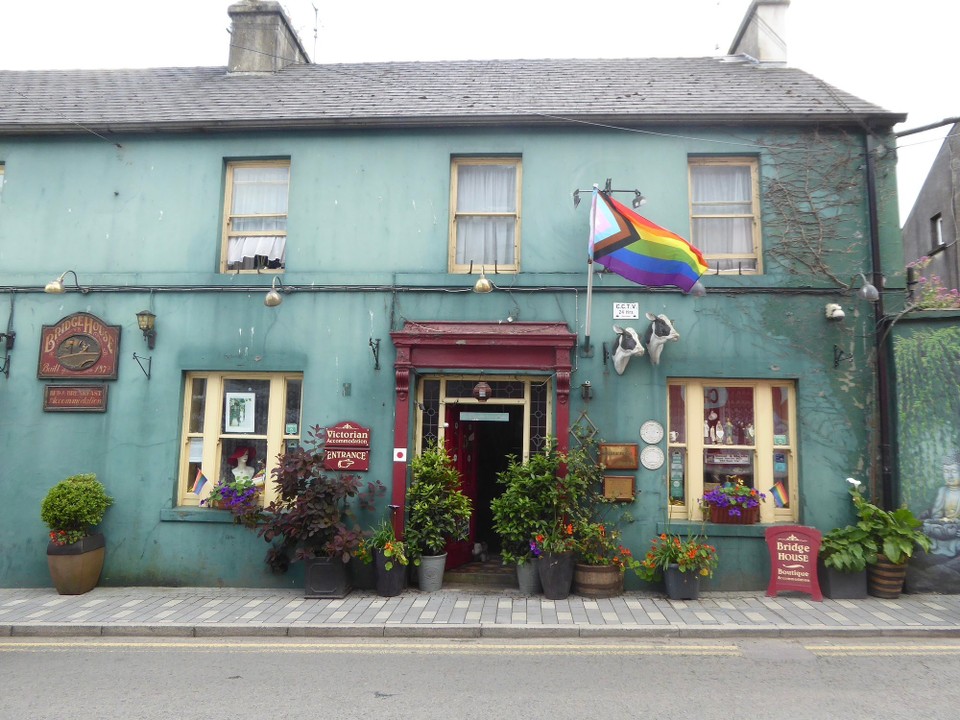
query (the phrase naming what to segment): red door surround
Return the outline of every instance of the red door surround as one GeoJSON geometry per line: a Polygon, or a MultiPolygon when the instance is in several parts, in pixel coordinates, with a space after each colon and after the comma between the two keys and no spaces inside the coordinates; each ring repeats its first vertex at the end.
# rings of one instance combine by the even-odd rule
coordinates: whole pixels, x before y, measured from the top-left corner
{"type": "Polygon", "coordinates": [[[556,438],[560,452],[568,449],[570,411],[569,404],[571,356],[577,337],[564,323],[517,322],[508,324],[481,322],[420,322],[406,321],[402,330],[390,332],[396,351],[396,400],[392,484],[392,502],[401,508],[394,516],[396,525],[402,526],[404,514],[407,464],[409,460],[410,424],[410,374],[425,370],[436,370],[548,372],[556,377],[556,438]]]}

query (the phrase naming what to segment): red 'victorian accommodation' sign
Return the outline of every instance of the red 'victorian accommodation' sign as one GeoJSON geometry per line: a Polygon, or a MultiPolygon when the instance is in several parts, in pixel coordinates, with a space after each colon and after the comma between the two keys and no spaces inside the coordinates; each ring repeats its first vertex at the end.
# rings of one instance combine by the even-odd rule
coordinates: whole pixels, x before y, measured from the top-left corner
{"type": "Polygon", "coordinates": [[[352,471],[367,471],[369,467],[370,441],[370,429],[353,422],[345,421],[326,429],[326,437],[324,467],[329,470],[352,471]]]}
{"type": "Polygon", "coordinates": [[[778,591],[797,591],[809,593],[814,601],[823,601],[817,573],[817,561],[822,535],[820,531],[814,528],[799,526],[776,526],[767,528],[765,534],[771,561],[771,574],[766,596],[775,597],[778,591]]]}
{"type": "Polygon", "coordinates": [[[80,379],[115,380],[117,376],[120,326],[106,324],[99,318],[91,314],[80,312],[63,318],[55,325],[42,327],[41,340],[37,378],[42,379],[80,379]]]}

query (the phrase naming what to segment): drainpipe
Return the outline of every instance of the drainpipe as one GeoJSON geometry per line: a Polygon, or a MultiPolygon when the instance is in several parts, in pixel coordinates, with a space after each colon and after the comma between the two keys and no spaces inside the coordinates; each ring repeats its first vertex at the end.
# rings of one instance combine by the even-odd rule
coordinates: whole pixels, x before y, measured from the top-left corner
{"type": "Polygon", "coordinates": [[[880,247],[876,181],[875,153],[878,147],[873,135],[868,131],[865,136],[867,197],[872,273],[871,283],[880,290],[879,299],[874,305],[875,325],[874,338],[876,360],[880,463],[880,488],[881,506],[892,510],[896,505],[898,496],[893,465],[893,419],[890,401],[889,350],[889,320],[884,311],[882,261],[880,247]]]}

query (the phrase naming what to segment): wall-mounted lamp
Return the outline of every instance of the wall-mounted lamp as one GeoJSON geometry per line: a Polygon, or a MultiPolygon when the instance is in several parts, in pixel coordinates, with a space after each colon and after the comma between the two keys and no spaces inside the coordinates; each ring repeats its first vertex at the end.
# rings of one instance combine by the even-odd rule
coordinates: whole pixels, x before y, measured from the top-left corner
{"type": "Polygon", "coordinates": [[[634,190],[635,196],[632,201],[632,208],[637,209],[648,202],[645,197],[639,190],[634,190]]]}
{"type": "Polygon", "coordinates": [[[706,287],[702,283],[698,279],[687,294],[696,297],[704,297],[707,293],[706,287]]]}
{"type": "Polygon", "coordinates": [[[283,299],[277,288],[278,282],[282,290],[285,289],[278,276],[274,276],[272,281],[271,288],[266,294],[264,298],[264,304],[268,307],[274,307],[278,306],[282,303],[283,299]]]}
{"type": "Polygon", "coordinates": [[[492,389],[490,385],[482,380],[474,386],[472,393],[474,398],[481,402],[486,402],[492,394],[492,389]]]}
{"type": "MultiPolygon", "coordinates": [[[[633,208],[636,209],[647,203],[647,198],[637,189],[632,190],[612,189],[612,179],[607,177],[605,185],[604,192],[608,194],[621,192],[624,193],[633,192],[634,196],[631,202],[633,208]]],[[[573,193],[573,198],[574,208],[577,208],[581,200],[581,193],[592,193],[594,190],[584,190],[576,189],[573,193]]],[[[599,185],[594,185],[595,188],[599,188],[599,185]]]]}
{"type": "Polygon", "coordinates": [[[156,316],[151,312],[147,310],[143,310],[136,314],[139,329],[142,331],[144,339],[147,343],[150,350],[154,349],[156,336],[155,325],[155,320],[156,316]]]}
{"type": "Polygon", "coordinates": [[[864,273],[859,273],[863,283],[857,293],[860,298],[869,302],[879,302],[880,296],[878,289],[866,279],[864,273]]]}
{"type": "Polygon", "coordinates": [[[840,304],[833,303],[827,303],[825,306],[825,319],[839,321],[844,319],[845,314],[840,304]]]}
{"type": "Polygon", "coordinates": [[[47,283],[44,288],[44,292],[50,294],[62,294],[66,292],[66,288],[64,284],[65,277],[68,273],[73,275],[77,290],[84,294],[88,293],[88,289],[79,286],[77,275],[73,270],[65,271],[56,279],[47,283]]]}
{"type": "MultiPolygon", "coordinates": [[[[494,287],[492,282],[485,277],[484,266],[481,266],[481,275],[475,283],[472,290],[476,293],[484,294],[492,292],[494,287]]],[[[471,259],[469,272],[472,276],[473,268],[473,262],[471,259]]]]}
{"type": "Polygon", "coordinates": [[[593,398],[593,394],[592,385],[590,381],[586,381],[581,384],[580,388],[581,392],[581,396],[584,401],[589,401],[593,398]]]}

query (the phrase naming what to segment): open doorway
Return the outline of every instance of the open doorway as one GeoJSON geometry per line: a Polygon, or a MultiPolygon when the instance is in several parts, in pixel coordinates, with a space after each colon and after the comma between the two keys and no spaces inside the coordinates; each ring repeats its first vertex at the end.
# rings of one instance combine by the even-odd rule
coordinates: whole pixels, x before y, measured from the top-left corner
{"type": "Polygon", "coordinates": [[[467,541],[448,544],[447,570],[451,570],[477,559],[474,550],[478,544],[489,558],[498,557],[500,550],[499,539],[493,529],[491,502],[503,492],[496,476],[508,466],[510,455],[522,460],[543,449],[549,433],[552,405],[551,378],[542,376],[440,376],[421,377],[418,384],[417,423],[419,429],[417,451],[436,441],[446,448],[460,476],[462,490],[470,498],[474,508],[467,541]],[[474,398],[473,387],[482,381],[489,389],[489,396],[482,399],[474,398]]]}

